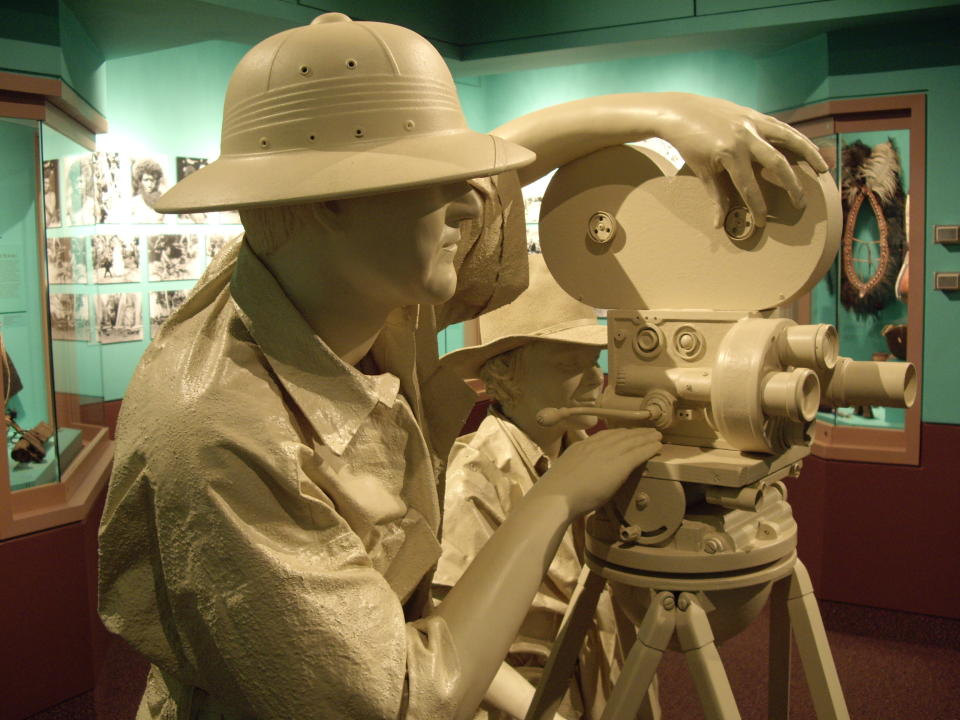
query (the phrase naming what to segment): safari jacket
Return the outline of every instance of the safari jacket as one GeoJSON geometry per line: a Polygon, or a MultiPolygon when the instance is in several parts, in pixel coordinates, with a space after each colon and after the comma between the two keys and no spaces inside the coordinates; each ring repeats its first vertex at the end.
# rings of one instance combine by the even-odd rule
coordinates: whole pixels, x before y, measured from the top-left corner
{"type": "Polygon", "coordinates": [[[439,556],[442,461],[475,399],[471,390],[438,367],[435,332],[441,327],[510,301],[527,284],[522,209],[515,174],[476,183],[484,199],[483,219],[465,230],[458,254],[460,278],[456,297],[443,308],[407,307],[393,312],[370,354],[366,373],[343,363],[313,332],[245,241],[236,241],[219,254],[183,307],[171,316],[144,355],[125,397],[118,430],[116,459],[101,527],[100,614],[109,629],[122,636],[153,663],[138,718],[377,719],[450,717],[459,662],[443,619],[426,617],[431,571],[439,556]]]}

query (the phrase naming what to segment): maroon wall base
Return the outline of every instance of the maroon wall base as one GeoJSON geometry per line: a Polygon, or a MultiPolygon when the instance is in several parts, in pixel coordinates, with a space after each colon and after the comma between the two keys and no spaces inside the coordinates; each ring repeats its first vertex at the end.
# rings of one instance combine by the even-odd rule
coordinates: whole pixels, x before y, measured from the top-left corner
{"type": "Polygon", "coordinates": [[[0,542],[0,644],[0,720],[17,720],[92,689],[103,654],[106,632],[96,614],[97,530],[106,490],[86,520],[0,542]]]}
{"type": "Polygon", "coordinates": [[[818,597],[823,599],[960,619],[960,429],[957,425],[923,424],[921,434],[921,465],[917,467],[834,461],[812,457],[805,461],[801,477],[789,483],[789,500],[800,528],[799,555],[811,572],[818,597]]]}

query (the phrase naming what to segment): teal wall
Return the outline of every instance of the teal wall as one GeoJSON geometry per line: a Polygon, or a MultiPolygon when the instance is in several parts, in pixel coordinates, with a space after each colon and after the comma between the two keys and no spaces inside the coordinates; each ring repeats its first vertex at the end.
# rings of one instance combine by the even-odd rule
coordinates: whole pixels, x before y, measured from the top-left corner
{"type": "Polygon", "coordinates": [[[714,51],[679,55],[637,58],[559,67],[544,68],[481,77],[482,101],[469,103],[466,108],[469,122],[475,129],[487,131],[523,114],[558,103],[602,94],[632,92],[683,91],[723,98],[749,106],[756,106],[759,72],[758,64],[748,56],[726,51],[714,51]]]}
{"type": "Polygon", "coordinates": [[[84,99],[103,115],[106,104],[106,75],[104,57],[74,13],[64,4],[60,3],[59,23],[61,43],[60,77],[68,84],[84,99]]]}
{"type": "Polygon", "coordinates": [[[38,74],[57,75],[61,68],[59,42],[59,3],[55,0],[38,0],[32,3],[3,3],[0,7],[0,69],[38,74]]]}
{"type": "Polygon", "coordinates": [[[0,70],[61,78],[67,84],[100,113],[104,113],[105,97],[105,72],[103,55],[73,12],[59,0],[33,0],[28,3],[5,3],[0,9],[0,70]]]}
{"type": "Polygon", "coordinates": [[[112,59],[106,62],[106,79],[108,90],[106,113],[110,126],[110,132],[98,137],[98,150],[126,152],[148,152],[213,158],[219,155],[219,138],[224,97],[231,72],[249,47],[240,44],[218,41],[210,41],[166,50],[112,59]]]}

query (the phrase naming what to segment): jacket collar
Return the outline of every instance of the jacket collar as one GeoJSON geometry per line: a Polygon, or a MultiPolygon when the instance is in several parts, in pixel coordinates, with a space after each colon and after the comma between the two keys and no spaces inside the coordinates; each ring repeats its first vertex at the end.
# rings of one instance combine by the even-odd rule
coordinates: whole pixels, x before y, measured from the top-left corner
{"type": "MultiPolygon", "coordinates": [[[[364,421],[379,401],[390,407],[396,402],[400,386],[399,378],[390,372],[390,367],[380,366],[384,373],[379,375],[366,375],[346,364],[316,335],[285,294],[277,281],[244,240],[239,250],[230,290],[241,320],[259,347],[285,390],[289,394],[326,446],[338,455],[343,453],[364,421]]],[[[383,358],[389,363],[390,355],[384,353],[383,358]]]]}

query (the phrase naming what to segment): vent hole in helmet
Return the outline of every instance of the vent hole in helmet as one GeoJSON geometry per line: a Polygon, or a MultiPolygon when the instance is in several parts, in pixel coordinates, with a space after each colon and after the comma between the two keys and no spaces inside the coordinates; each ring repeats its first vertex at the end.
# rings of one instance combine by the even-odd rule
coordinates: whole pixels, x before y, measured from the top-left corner
{"type": "Polygon", "coordinates": [[[309,139],[311,142],[316,140],[316,135],[314,134],[310,134],[309,137],[309,139]]]}
{"type": "Polygon", "coordinates": [[[309,75],[311,71],[309,66],[305,65],[301,65],[299,69],[299,73],[304,76],[309,75]]]}
{"type": "Polygon", "coordinates": [[[360,138],[364,137],[365,132],[364,132],[363,128],[356,128],[354,132],[355,137],[360,138]]]}
{"type": "Polygon", "coordinates": [[[266,148],[269,146],[269,141],[267,138],[263,137],[259,139],[259,143],[261,147],[266,148]]]}
{"type": "Polygon", "coordinates": [[[352,58],[350,58],[345,61],[346,66],[351,69],[355,69],[358,65],[358,61],[352,58]]]}
{"type": "Polygon", "coordinates": [[[407,131],[412,131],[415,127],[415,122],[412,120],[407,120],[404,125],[404,126],[407,131]]]}

